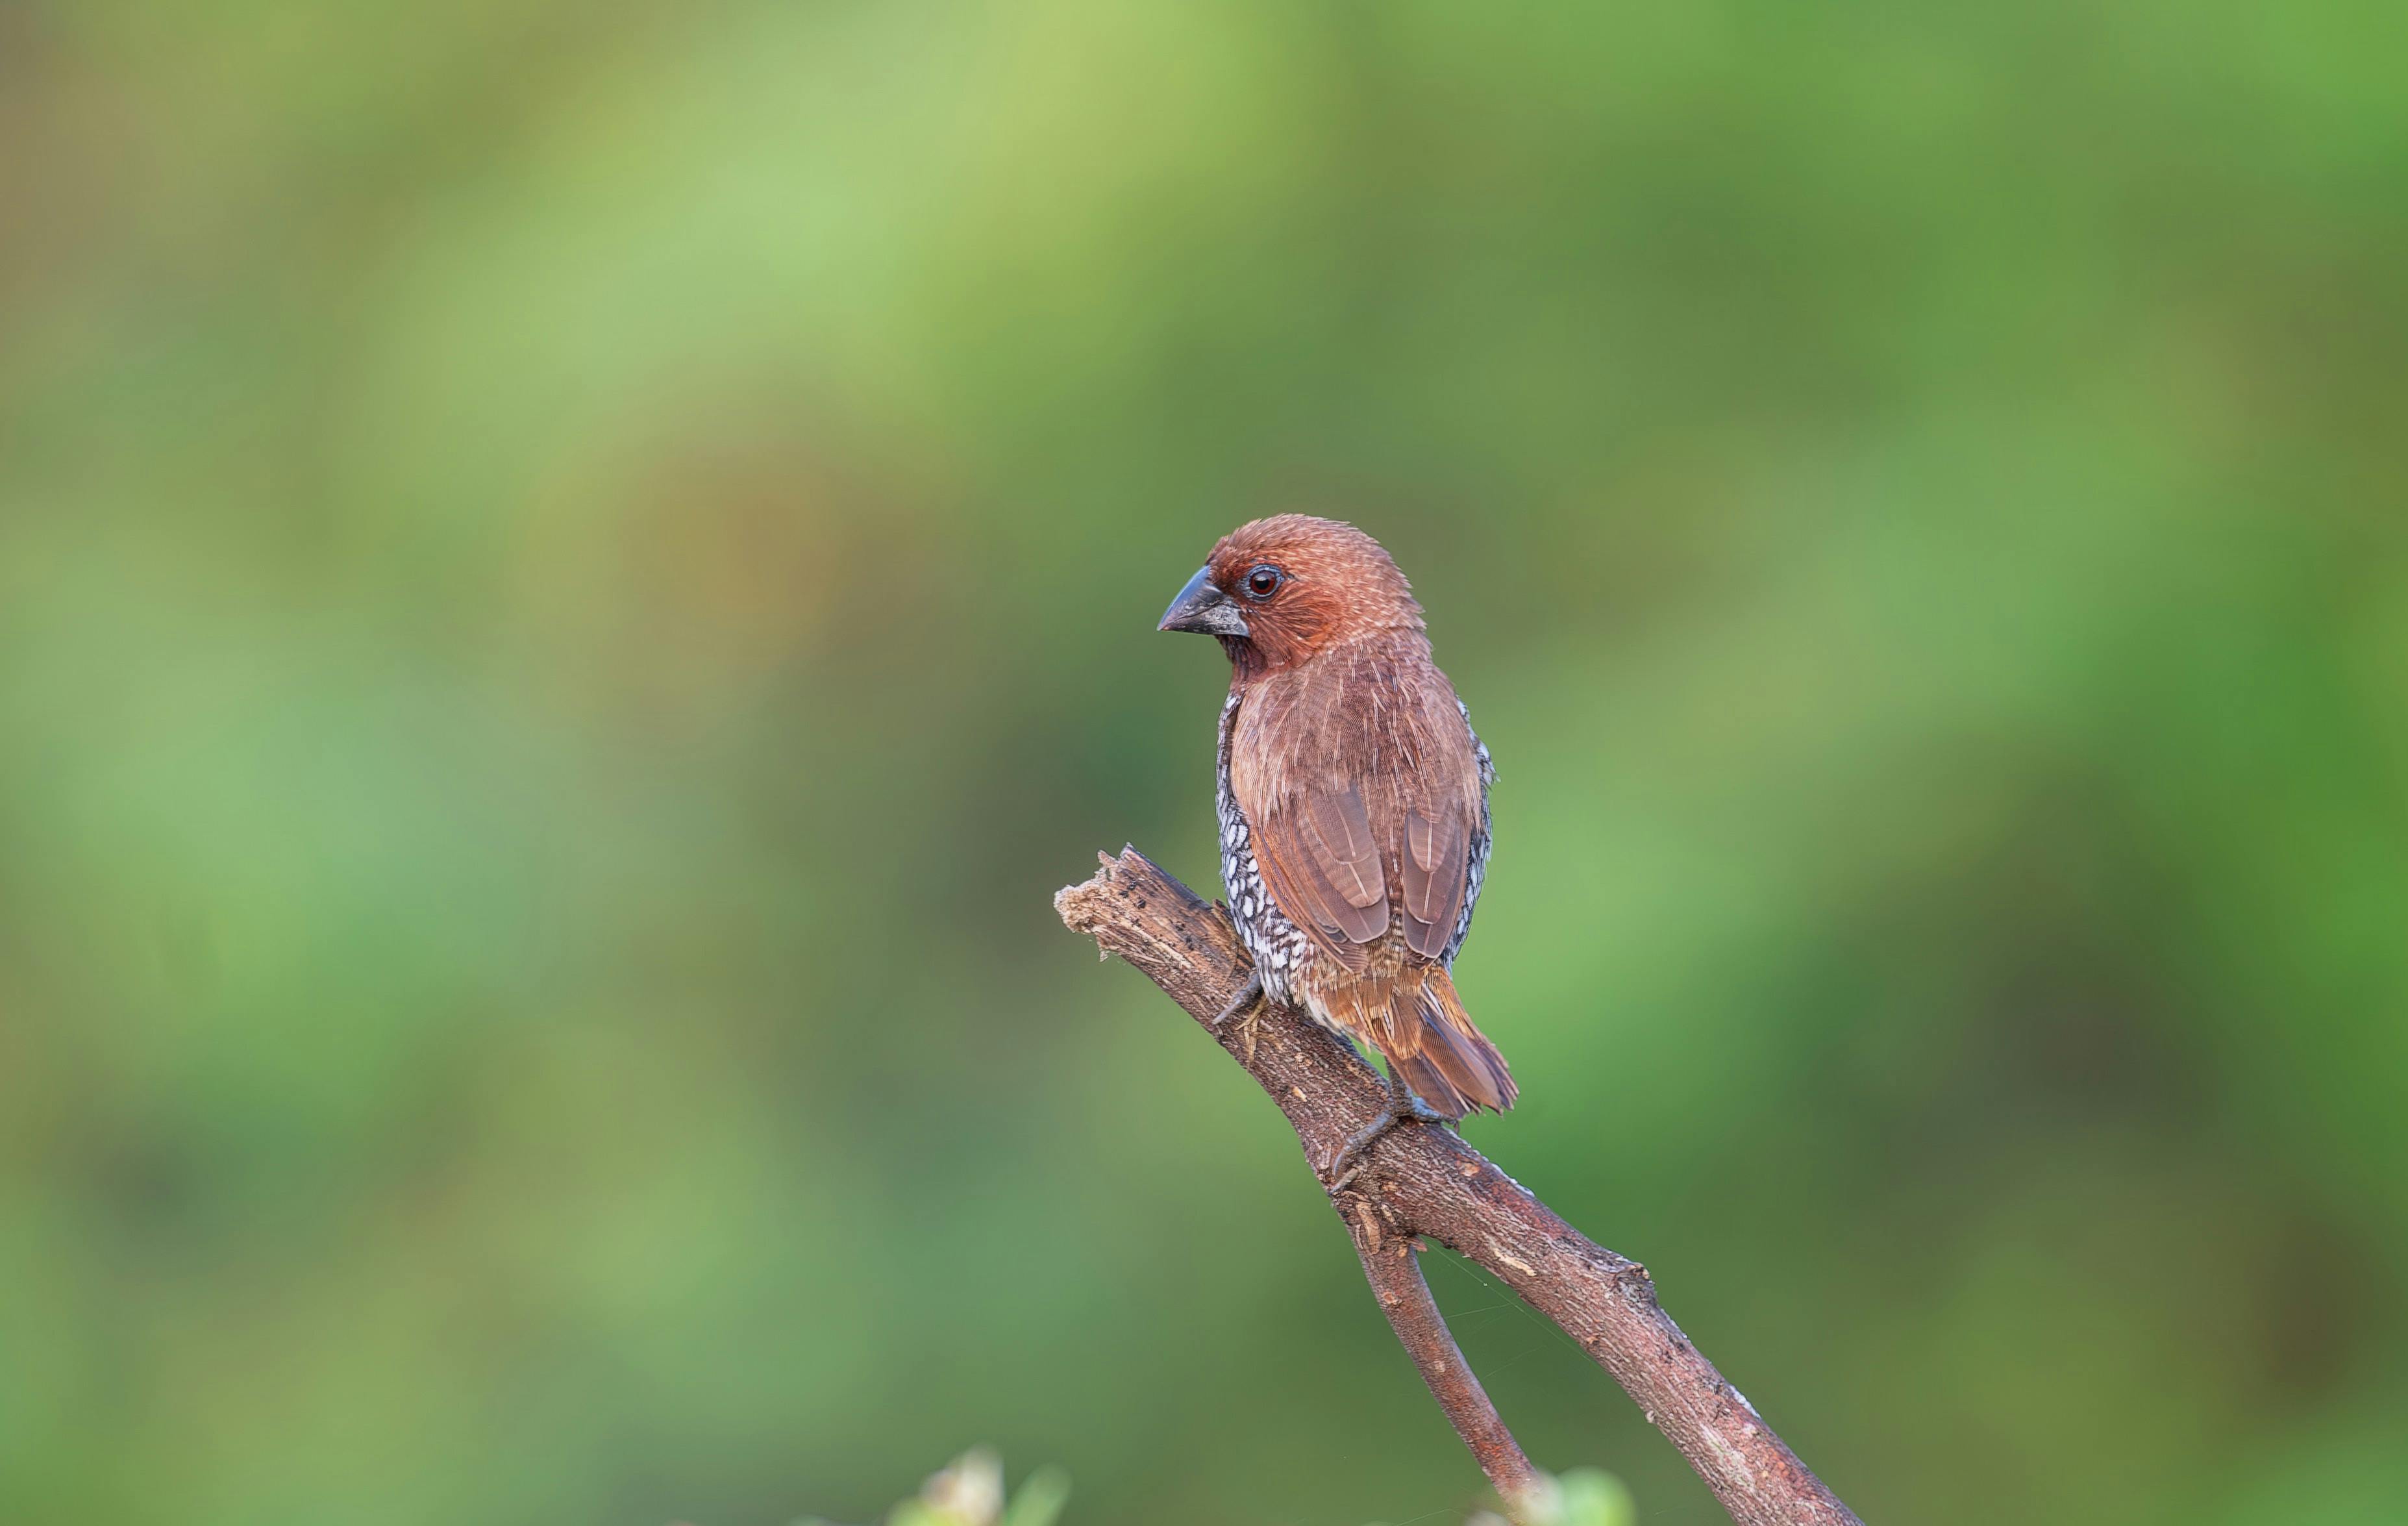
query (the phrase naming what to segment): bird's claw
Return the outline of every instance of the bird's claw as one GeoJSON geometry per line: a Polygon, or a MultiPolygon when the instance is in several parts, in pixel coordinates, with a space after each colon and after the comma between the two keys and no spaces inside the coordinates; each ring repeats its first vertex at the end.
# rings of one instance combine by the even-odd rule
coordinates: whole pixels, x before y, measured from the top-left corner
{"type": "Polygon", "coordinates": [[[1243,1062],[1252,1065],[1259,1034],[1260,1002],[1266,995],[1258,971],[1250,971],[1246,982],[1224,1008],[1211,1021],[1210,1025],[1216,1032],[1242,1013],[1246,1014],[1242,1030],[1244,1041],[1243,1062]]]}
{"type": "Polygon", "coordinates": [[[1227,1003],[1211,1021],[1210,1026],[1217,1029],[1262,997],[1264,990],[1259,972],[1250,971],[1246,981],[1227,1003]]]}
{"type": "Polygon", "coordinates": [[[1350,1185],[1363,1170],[1368,1150],[1398,1125],[1408,1122],[1444,1124],[1453,1121],[1409,1092],[1392,1099],[1381,1115],[1350,1136],[1328,1162],[1322,1174],[1331,1182],[1328,1190],[1336,1193],[1350,1185]]]}

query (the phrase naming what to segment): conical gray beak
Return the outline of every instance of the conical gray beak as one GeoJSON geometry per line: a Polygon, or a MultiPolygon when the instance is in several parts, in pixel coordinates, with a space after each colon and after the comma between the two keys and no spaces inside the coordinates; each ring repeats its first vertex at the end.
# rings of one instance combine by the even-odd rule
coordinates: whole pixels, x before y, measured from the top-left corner
{"type": "Polygon", "coordinates": [[[1210,567],[1199,569],[1182,588],[1168,609],[1157,628],[1163,631],[1191,632],[1242,638],[1250,633],[1242,612],[1211,581],[1210,567]]]}

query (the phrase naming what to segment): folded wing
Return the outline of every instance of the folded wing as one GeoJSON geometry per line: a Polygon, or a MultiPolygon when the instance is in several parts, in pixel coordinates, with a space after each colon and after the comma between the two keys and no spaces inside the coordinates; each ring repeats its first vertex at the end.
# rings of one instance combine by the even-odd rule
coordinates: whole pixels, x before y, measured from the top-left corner
{"type": "Polygon", "coordinates": [[[1470,848],[1483,801],[1470,734],[1445,680],[1425,662],[1365,662],[1260,688],[1244,702],[1233,745],[1231,784],[1253,831],[1257,864],[1278,909],[1327,952],[1352,966],[1395,926],[1411,953],[1429,961],[1441,957],[1458,921],[1468,888],[1470,848]]]}

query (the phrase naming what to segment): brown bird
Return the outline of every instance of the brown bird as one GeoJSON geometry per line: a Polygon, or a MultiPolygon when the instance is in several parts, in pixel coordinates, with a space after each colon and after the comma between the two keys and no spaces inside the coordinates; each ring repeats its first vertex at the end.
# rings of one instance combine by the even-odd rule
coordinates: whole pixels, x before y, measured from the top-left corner
{"type": "Polygon", "coordinates": [[[1379,1136],[1406,1118],[1457,1120],[1474,1108],[1510,1108],[1518,1092],[1501,1055],[1467,1015],[1450,974],[1482,888],[1491,841],[1486,799],[1495,770],[1451,684],[1433,662],[1422,612],[1395,562],[1372,537],[1343,522],[1290,514],[1251,522],[1223,539],[1166,612],[1158,628],[1215,635],[1232,661],[1232,684],[1220,719],[1217,781],[1223,874],[1235,924],[1254,962],[1254,976],[1219,1019],[1226,1022],[1265,995],[1375,1049],[1388,1064],[1391,1104],[1329,1164],[1340,1174],[1379,1136]]]}

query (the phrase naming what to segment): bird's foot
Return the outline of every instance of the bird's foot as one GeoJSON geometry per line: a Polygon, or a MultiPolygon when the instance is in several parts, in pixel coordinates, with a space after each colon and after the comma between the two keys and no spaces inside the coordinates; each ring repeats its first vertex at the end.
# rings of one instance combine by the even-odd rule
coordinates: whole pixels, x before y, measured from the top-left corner
{"type": "Polygon", "coordinates": [[[1377,1117],[1349,1137],[1332,1159],[1324,1173],[1331,1182],[1328,1190],[1335,1193],[1349,1186],[1364,1168],[1364,1157],[1370,1147],[1394,1129],[1407,1122],[1443,1124],[1453,1121],[1409,1092],[1392,1095],[1388,1104],[1377,1117]]]}
{"type": "Polygon", "coordinates": [[[1244,1013],[1245,1018],[1241,1031],[1245,1039],[1243,1060],[1251,1067],[1258,1035],[1261,1001],[1266,993],[1258,971],[1250,971],[1245,983],[1221,1012],[1211,1020],[1211,1026],[1216,1032],[1244,1013]]]}

